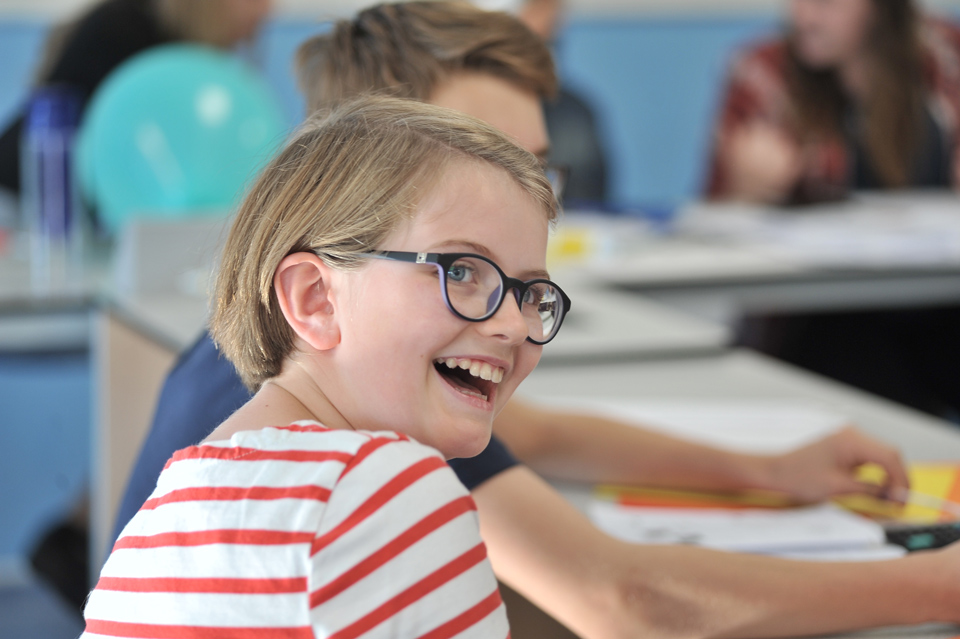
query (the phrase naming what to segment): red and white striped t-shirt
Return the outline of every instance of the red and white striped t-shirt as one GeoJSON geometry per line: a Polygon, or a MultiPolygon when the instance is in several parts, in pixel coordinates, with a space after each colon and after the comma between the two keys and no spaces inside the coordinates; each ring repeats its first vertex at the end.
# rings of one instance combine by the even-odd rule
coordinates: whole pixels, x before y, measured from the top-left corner
{"type": "Polygon", "coordinates": [[[87,603],[85,639],[116,637],[254,639],[329,637],[339,639],[358,637],[503,638],[509,635],[505,611],[479,533],[474,501],[436,451],[392,432],[359,432],[327,429],[310,421],[289,426],[236,433],[231,439],[180,450],[168,462],[151,497],[122,532],[87,603]]]}

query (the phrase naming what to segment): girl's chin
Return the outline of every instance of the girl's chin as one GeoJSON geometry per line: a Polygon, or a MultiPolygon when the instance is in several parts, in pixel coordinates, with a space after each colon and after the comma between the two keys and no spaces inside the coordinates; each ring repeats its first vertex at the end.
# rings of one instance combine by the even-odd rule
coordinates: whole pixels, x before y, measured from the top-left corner
{"type": "Polygon", "coordinates": [[[448,437],[438,441],[434,445],[447,459],[464,458],[471,458],[481,453],[489,444],[492,428],[476,428],[474,433],[461,431],[455,436],[448,437]]]}

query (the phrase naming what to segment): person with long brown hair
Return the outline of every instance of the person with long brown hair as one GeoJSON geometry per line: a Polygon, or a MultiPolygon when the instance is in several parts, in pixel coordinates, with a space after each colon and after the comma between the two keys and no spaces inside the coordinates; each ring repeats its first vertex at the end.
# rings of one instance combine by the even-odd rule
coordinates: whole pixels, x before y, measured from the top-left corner
{"type": "Polygon", "coordinates": [[[913,0],[790,0],[786,34],[747,50],[733,65],[718,121],[707,186],[708,197],[771,203],[807,203],[841,198],[851,190],[957,186],[959,182],[957,144],[960,134],[960,29],[943,20],[923,16],[913,0]]]}
{"type": "MultiPolygon", "coordinates": [[[[84,102],[115,68],[136,54],[156,46],[181,41],[194,42],[225,49],[252,38],[272,7],[272,0],[102,0],[72,20],[55,27],[48,38],[36,74],[36,86],[63,85],[73,88],[84,102]]],[[[19,112],[0,135],[0,186],[18,194],[20,187],[20,142],[25,116],[19,112]]]]}

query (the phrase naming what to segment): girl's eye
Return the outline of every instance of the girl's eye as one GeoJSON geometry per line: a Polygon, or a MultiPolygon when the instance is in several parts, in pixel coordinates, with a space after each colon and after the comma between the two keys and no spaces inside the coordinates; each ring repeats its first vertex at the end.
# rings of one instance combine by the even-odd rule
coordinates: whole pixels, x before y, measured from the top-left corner
{"type": "Polygon", "coordinates": [[[457,282],[470,282],[473,278],[473,270],[469,265],[462,263],[456,263],[451,265],[447,272],[447,279],[457,282]]]}
{"type": "Polygon", "coordinates": [[[526,291],[523,301],[524,303],[532,305],[539,305],[543,299],[546,293],[546,287],[541,284],[536,284],[529,287],[526,291]]]}

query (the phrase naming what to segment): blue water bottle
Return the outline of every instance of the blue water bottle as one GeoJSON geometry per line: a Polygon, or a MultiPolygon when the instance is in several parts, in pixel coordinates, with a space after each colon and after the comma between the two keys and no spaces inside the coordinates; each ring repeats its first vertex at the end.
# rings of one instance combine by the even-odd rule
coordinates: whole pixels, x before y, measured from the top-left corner
{"type": "Polygon", "coordinates": [[[30,98],[26,114],[21,145],[21,210],[30,238],[30,259],[31,281],[34,292],[40,294],[62,291],[81,277],[81,235],[79,231],[80,202],[73,174],[73,149],[82,109],[81,95],[73,88],[61,86],[49,86],[37,89],[30,98]]]}

